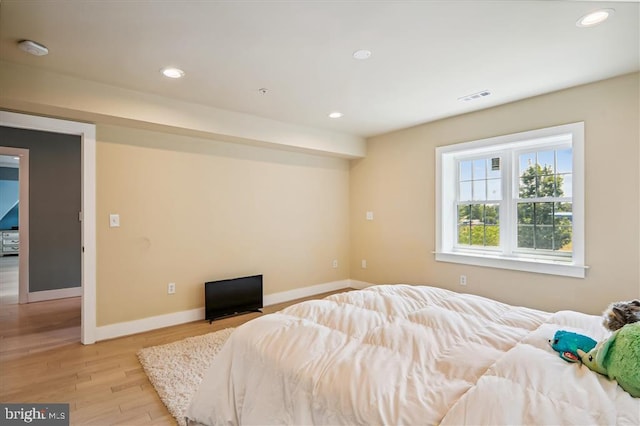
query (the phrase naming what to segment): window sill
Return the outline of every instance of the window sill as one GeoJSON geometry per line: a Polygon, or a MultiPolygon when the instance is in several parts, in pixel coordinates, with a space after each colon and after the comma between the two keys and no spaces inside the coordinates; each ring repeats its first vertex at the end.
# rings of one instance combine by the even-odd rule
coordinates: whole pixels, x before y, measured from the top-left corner
{"type": "Polygon", "coordinates": [[[522,271],[571,277],[578,278],[584,278],[587,266],[576,265],[568,262],[557,261],[526,258],[509,258],[498,256],[451,252],[445,253],[435,253],[435,260],[438,261],[488,267],[522,271]]]}

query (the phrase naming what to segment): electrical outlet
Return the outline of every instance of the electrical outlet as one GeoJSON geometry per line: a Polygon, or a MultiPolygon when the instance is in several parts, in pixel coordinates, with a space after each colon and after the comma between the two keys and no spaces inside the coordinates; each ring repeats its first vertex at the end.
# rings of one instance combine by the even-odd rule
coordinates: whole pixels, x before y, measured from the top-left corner
{"type": "Polygon", "coordinates": [[[333,268],[338,268],[338,260],[336,259],[337,260],[333,260],[332,265],[333,268]]]}
{"type": "Polygon", "coordinates": [[[367,262],[364,258],[361,262],[361,267],[362,269],[366,269],[367,267],[367,262]]]}
{"type": "Polygon", "coordinates": [[[465,275],[460,275],[459,280],[459,284],[463,286],[466,286],[467,284],[467,276],[465,275]]]}
{"type": "Polygon", "coordinates": [[[366,214],[366,220],[370,220],[370,221],[374,219],[374,216],[372,211],[367,211],[366,214]]]}
{"type": "Polygon", "coordinates": [[[167,290],[168,294],[175,294],[176,290],[176,284],[174,283],[169,283],[168,286],[167,290]]]}

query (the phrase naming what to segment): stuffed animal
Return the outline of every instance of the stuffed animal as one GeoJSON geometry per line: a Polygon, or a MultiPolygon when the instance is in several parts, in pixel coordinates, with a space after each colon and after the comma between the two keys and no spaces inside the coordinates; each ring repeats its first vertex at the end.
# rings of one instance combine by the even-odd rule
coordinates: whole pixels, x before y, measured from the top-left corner
{"type": "Polygon", "coordinates": [[[590,337],[563,330],[557,330],[553,339],[549,340],[552,348],[559,353],[559,356],[563,359],[569,362],[578,362],[580,359],[578,355],[578,349],[588,352],[594,348],[597,342],[590,337]]]}
{"type": "Polygon", "coordinates": [[[640,300],[636,299],[629,301],[623,301],[612,303],[603,314],[603,325],[612,332],[622,327],[627,324],[640,321],[640,300]]]}
{"type": "Polygon", "coordinates": [[[578,349],[578,353],[583,363],[590,369],[617,381],[622,388],[634,397],[640,397],[640,321],[625,325],[616,331],[607,339],[598,343],[595,348],[588,352],[578,349]]]}

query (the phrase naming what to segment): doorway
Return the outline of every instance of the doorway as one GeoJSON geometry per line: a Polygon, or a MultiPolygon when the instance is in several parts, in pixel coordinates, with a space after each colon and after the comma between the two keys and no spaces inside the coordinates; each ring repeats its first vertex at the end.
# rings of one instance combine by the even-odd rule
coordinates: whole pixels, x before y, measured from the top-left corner
{"type": "MultiPolygon", "coordinates": [[[[81,261],[81,343],[86,344],[95,343],[96,314],[95,287],[96,266],[95,211],[95,125],[8,112],[0,110],[0,125],[12,128],[35,130],[70,135],[76,135],[80,136],[81,156],[81,210],[78,217],[81,222],[81,261]]],[[[20,275],[24,272],[20,269],[20,275]]],[[[20,248],[22,251],[22,240],[20,248]]]]}
{"type": "Polygon", "coordinates": [[[28,230],[29,214],[29,153],[28,149],[4,147],[0,147],[0,277],[0,304],[28,303],[28,288],[29,234],[28,230]],[[22,233],[19,229],[22,224],[22,233]]]}

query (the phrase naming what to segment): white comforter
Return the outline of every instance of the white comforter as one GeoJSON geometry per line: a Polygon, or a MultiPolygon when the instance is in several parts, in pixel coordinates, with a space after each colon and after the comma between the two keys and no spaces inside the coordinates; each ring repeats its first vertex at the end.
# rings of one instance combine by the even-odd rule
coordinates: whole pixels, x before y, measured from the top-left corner
{"type": "Polygon", "coordinates": [[[187,413],[189,421],[210,425],[225,424],[424,425],[501,424],[621,424],[640,425],[640,399],[634,399],[612,381],[579,365],[565,362],[550,347],[548,341],[558,329],[580,332],[599,340],[608,336],[599,317],[568,311],[550,313],[508,305],[484,298],[426,286],[388,285],[333,295],[325,299],[305,302],[249,322],[235,330],[206,373],[187,413]]]}

